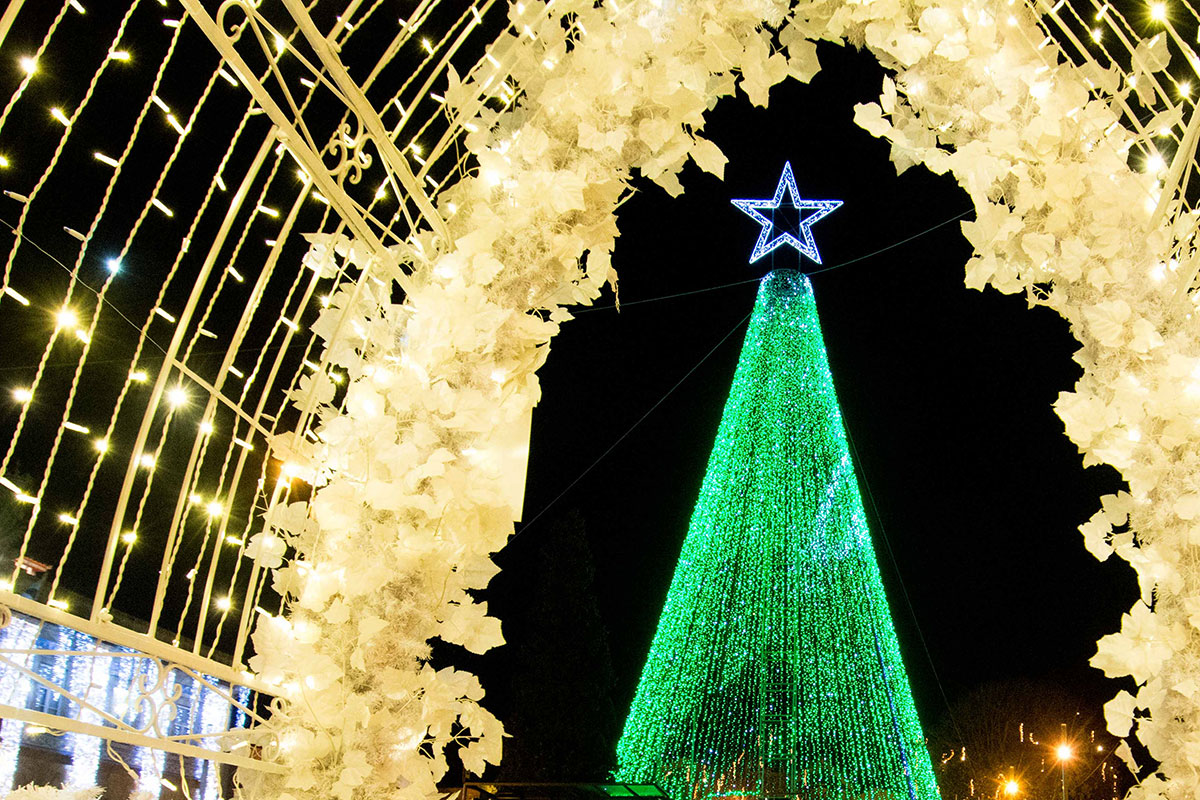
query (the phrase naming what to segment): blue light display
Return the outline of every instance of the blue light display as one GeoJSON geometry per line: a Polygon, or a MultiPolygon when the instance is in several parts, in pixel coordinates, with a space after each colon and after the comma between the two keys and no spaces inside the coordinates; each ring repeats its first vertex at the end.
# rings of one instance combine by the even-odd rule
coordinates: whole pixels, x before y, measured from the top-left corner
{"type": "Polygon", "coordinates": [[[785,162],[785,167],[772,199],[733,199],[732,203],[762,226],[760,234],[749,262],[753,263],[782,244],[793,246],[802,256],[806,256],[819,265],[822,261],[811,230],[812,224],[831,213],[843,204],[841,200],[807,200],[800,197],[790,162],[785,162]],[[802,212],[799,229],[803,241],[787,230],[771,239],[775,224],[773,219],[761,214],[762,210],[776,211],[782,204],[785,191],[789,194],[791,205],[802,212]],[[805,217],[803,211],[814,211],[805,217]]]}

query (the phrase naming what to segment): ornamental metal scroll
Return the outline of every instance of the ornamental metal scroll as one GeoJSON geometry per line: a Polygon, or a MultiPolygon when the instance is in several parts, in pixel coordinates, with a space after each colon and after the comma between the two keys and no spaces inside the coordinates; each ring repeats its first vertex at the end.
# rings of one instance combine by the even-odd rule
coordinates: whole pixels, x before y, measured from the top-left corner
{"type": "MultiPolygon", "coordinates": [[[[248,745],[249,730],[263,721],[251,687],[219,680],[185,665],[99,639],[86,633],[17,614],[0,634],[0,717],[44,731],[87,736],[109,742],[108,752],[116,760],[122,760],[111,746],[116,743],[267,772],[281,772],[283,768],[262,758],[262,749],[248,745]]],[[[90,750],[98,758],[98,746],[90,750]]]]}

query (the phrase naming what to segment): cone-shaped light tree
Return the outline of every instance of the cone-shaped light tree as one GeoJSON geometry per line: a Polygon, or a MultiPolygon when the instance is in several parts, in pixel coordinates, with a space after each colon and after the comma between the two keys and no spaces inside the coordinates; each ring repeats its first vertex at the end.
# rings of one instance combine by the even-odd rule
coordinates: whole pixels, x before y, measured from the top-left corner
{"type": "Polygon", "coordinates": [[[717,797],[868,798],[885,800],[937,800],[939,794],[892,622],[850,456],[809,280],[797,271],[777,271],[763,279],[701,491],[617,753],[619,780],[657,782],[675,800],[717,797]]]}

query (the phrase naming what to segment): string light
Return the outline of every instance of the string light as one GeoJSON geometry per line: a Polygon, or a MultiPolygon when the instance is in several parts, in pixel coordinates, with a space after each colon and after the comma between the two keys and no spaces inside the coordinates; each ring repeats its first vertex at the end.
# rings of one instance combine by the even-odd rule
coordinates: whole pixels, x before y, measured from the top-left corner
{"type": "Polygon", "coordinates": [[[136,542],[138,538],[136,532],[132,531],[127,531],[122,534],[121,538],[123,542],[130,545],[136,542]]]}
{"type": "Polygon", "coordinates": [[[109,441],[105,438],[99,438],[93,441],[93,445],[95,450],[100,453],[106,453],[109,449],[109,441]]]}
{"type": "Polygon", "coordinates": [[[207,504],[206,509],[210,517],[219,517],[223,512],[223,506],[218,501],[212,501],[207,504]]]}
{"type": "Polygon", "coordinates": [[[131,57],[129,51],[119,50],[109,52],[109,59],[125,62],[128,62],[131,57]]]}
{"type": "Polygon", "coordinates": [[[659,784],[669,797],[879,797],[937,800],[938,789],[897,642],[856,481],[808,278],[796,272],[773,272],[762,283],[700,494],[617,752],[619,781],[659,784]]]}
{"type": "Polygon", "coordinates": [[[1150,4],[1150,15],[1153,20],[1160,22],[1165,22],[1167,18],[1166,5],[1164,2],[1154,2],[1150,4]]]}
{"type": "Polygon", "coordinates": [[[147,381],[148,377],[147,372],[138,369],[137,371],[131,372],[129,376],[130,380],[141,383],[147,381]]]}
{"type": "Polygon", "coordinates": [[[32,400],[33,396],[32,392],[29,388],[23,387],[19,387],[12,390],[13,399],[19,403],[27,403],[32,400]]]}
{"type": "Polygon", "coordinates": [[[143,454],[139,460],[141,466],[146,469],[153,469],[155,465],[155,459],[153,455],[149,454],[143,454]]]}
{"type": "Polygon", "coordinates": [[[221,611],[228,611],[232,606],[231,599],[227,596],[222,596],[224,597],[217,598],[214,604],[217,609],[221,611]]]}
{"type": "Polygon", "coordinates": [[[50,112],[52,117],[65,126],[70,127],[70,120],[62,110],[60,107],[53,107],[50,112]]]}
{"type": "Polygon", "coordinates": [[[110,258],[106,260],[106,267],[110,273],[116,273],[120,270],[121,264],[118,258],[110,258]]]}
{"type": "Polygon", "coordinates": [[[38,71],[38,62],[36,58],[31,56],[22,56],[19,60],[20,67],[26,74],[32,76],[38,71]]]}
{"type": "Polygon", "coordinates": [[[821,258],[811,232],[811,225],[831,213],[842,205],[841,200],[805,200],[800,197],[790,162],[786,163],[773,197],[769,200],[742,199],[730,201],[737,207],[761,225],[761,231],[750,259],[751,264],[783,244],[790,245],[803,255],[820,264],[821,258]],[[800,211],[809,210],[815,212],[800,221],[800,232],[803,242],[788,230],[772,239],[771,234],[775,226],[772,220],[762,214],[761,210],[777,210],[782,203],[785,191],[789,195],[791,204],[800,211]]]}
{"type": "Polygon", "coordinates": [[[177,408],[187,403],[188,399],[188,395],[185,389],[181,386],[177,386],[168,391],[168,401],[172,408],[177,408]]]}

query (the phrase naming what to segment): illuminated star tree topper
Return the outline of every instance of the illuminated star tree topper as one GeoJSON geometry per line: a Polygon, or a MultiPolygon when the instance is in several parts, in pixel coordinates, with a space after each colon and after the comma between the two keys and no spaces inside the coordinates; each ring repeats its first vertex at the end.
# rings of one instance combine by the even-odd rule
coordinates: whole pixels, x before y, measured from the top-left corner
{"type": "Polygon", "coordinates": [[[842,206],[841,200],[807,200],[800,197],[790,162],[785,162],[785,167],[772,199],[735,199],[731,202],[761,225],[761,231],[749,262],[753,263],[782,244],[789,245],[818,264],[822,263],[810,226],[842,206]],[[781,207],[785,190],[789,195],[791,205],[801,212],[799,231],[802,240],[787,230],[771,239],[775,224],[772,219],[762,214],[762,210],[774,211],[781,207]],[[814,212],[804,217],[805,210],[814,212]]]}

